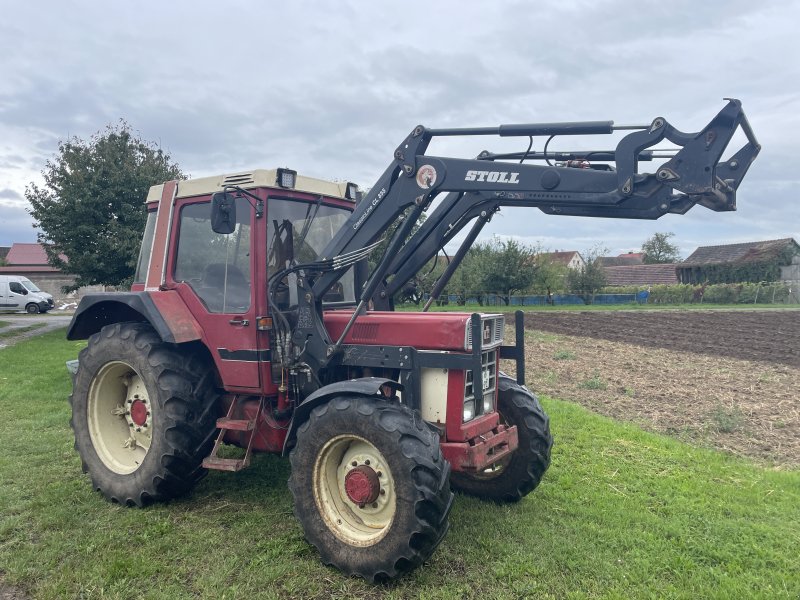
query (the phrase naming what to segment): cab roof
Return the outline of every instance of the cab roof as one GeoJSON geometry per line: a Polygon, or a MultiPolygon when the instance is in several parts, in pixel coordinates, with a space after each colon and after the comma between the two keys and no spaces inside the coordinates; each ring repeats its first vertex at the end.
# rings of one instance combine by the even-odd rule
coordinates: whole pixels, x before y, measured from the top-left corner
{"type": "MultiPolygon", "coordinates": [[[[335,182],[297,175],[295,186],[291,188],[282,188],[278,184],[278,169],[254,169],[256,170],[179,181],[176,197],[181,198],[205,195],[220,191],[227,185],[233,185],[246,189],[264,187],[290,190],[315,194],[351,201],[346,198],[347,182],[335,182]]],[[[146,201],[148,203],[160,201],[164,184],[151,186],[146,201]]]]}

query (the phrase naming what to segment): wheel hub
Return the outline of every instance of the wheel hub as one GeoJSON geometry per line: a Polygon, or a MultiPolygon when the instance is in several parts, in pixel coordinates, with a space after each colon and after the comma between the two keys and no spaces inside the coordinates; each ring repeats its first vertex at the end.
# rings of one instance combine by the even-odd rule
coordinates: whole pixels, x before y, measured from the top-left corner
{"type": "Polygon", "coordinates": [[[136,426],[141,427],[147,422],[148,410],[147,405],[140,399],[135,399],[130,406],[130,416],[132,421],[136,426]]]}
{"type": "Polygon", "coordinates": [[[345,477],[345,490],[348,497],[355,504],[362,506],[375,502],[380,494],[380,482],[377,473],[370,467],[366,465],[360,465],[350,470],[345,477]]]}

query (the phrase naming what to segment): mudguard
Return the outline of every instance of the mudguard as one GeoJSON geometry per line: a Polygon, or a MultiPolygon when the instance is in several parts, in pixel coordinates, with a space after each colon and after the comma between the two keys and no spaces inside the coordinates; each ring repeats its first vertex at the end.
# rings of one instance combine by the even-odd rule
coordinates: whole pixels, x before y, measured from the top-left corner
{"type": "Polygon", "coordinates": [[[381,388],[385,385],[390,386],[393,391],[402,391],[403,385],[391,379],[376,377],[365,377],[333,383],[320,388],[308,396],[295,410],[284,443],[282,455],[286,457],[295,443],[297,431],[302,424],[306,421],[314,408],[327,402],[336,396],[345,394],[372,397],[386,399],[381,394],[381,388]]]}

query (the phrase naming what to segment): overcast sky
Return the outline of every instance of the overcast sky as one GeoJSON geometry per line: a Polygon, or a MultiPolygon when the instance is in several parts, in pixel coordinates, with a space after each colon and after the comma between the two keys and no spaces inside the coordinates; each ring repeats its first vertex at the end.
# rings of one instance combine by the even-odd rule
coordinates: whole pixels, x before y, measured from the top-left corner
{"type": "MultiPolygon", "coordinates": [[[[685,216],[669,215],[653,222],[547,216],[534,209],[503,209],[483,234],[509,236],[552,250],[585,250],[599,244],[615,254],[636,249],[655,232],[672,232],[685,258],[696,246],[800,236],[798,135],[800,131],[800,55],[797,49],[800,2],[603,1],[408,1],[402,3],[339,1],[252,2],[152,1],[123,2],[1,1],[0,46],[0,246],[37,239],[23,191],[30,182],[40,183],[44,163],[56,154],[58,141],[74,136],[86,138],[123,117],[145,139],[161,144],[191,177],[286,165],[310,176],[354,181],[368,188],[391,161],[394,148],[414,126],[494,126],[504,123],[579,120],[613,120],[619,123],[646,123],[661,115],[682,131],[699,131],[723,105],[722,97],[740,98],[763,149],[739,191],[737,213],[715,213],[698,206],[685,216]]],[[[458,138],[430,147],[433,154],[472,158],[480,149],[524,151],[522,141],[458,138]]],[[[551,150],[612,148],[617,139],[609,136],[596,141],[555,138],[551,150]]]]}

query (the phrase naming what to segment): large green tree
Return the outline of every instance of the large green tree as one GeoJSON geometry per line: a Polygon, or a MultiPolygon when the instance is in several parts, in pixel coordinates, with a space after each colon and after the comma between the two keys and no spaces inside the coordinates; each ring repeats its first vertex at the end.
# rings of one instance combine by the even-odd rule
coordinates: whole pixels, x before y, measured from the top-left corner
{"type": "Polygon", "coordinates": [[[645,255],[644,260],[644,264],[674,263],[681,260],[679,248],[668,240],[676,235],[672,232],[665,233],[656,233],[645,241],[640,249],[645,255]]]}
{"type": "Polygon", "coordinates": [[[41,229],[37,240],[45,246],[50,264],[78,277],[71,289],[93,284],[128,286],[134,273],[146,217],[144,201],[151,185],[184,177],[179,166],[172,162],[170,155],[152,143],[144,141],[134,134],[127,123],[122,121],[85,140],[75,137],[59,143],[57,155],[47,162],[43,171],[44,184],[41,188],[33,182],[26,188],[25,195],[31,206],[29,211],[35,220],[34,226],[41,229]]]}
{"type": "Polygon", "coordinates": [[[476,251],[483,254],[482,259],[482,286],[485,291],[493,292],[500,296],[507,306],[510,302],[510,296],[517,292],[523,291],[529,288],[534,280],[535,270],[535,258],[538,252],[537,248],[529,246],[512,238],[502,240],[495,237],[491,242],[476,245],[476,251]]]}

